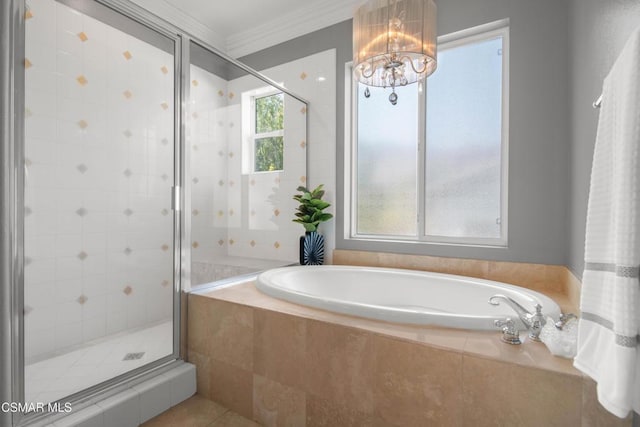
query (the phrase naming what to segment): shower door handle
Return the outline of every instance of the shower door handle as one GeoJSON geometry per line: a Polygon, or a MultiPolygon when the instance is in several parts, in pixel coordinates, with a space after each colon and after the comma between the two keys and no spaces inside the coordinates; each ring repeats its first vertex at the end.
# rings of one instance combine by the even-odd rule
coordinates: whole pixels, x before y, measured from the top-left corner
{"type": "Polygon", "coordinates": [[[173,186],[172,189],[172,210],[179,212],[181,209],[180,197],[181,191],[180,192],[181,188],[180,186],[173,186]]]}

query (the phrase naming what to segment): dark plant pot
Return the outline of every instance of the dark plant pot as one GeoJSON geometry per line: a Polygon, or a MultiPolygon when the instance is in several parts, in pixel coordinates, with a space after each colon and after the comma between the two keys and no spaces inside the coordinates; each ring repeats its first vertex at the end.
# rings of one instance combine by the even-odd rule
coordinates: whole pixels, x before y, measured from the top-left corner
{"type": "Polygon", "coordinates": [[[305,235],[300,237],[300,265],[322,265],[324,262],[324,236],[314,231],[315,232],[306,232],[305,235]]]}

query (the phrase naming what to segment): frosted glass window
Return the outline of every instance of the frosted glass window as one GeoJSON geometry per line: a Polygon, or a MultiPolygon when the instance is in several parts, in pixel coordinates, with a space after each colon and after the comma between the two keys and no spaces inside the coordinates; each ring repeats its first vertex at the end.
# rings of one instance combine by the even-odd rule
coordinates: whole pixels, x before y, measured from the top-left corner
{"type": "Polygon", "coordinates": [[[395,89],[399,97],[398,104],[394,106],[387,100],[391,90],[379,88],[369,87],[370,97],[365,97],[366,86],[359,84],[358,92],[357,153],[357,234],[379,235],[416,236],[417,197],[418,97],[417,84],[395,89]]]}
{"type": "Polygon", "coordinates": [[[375,88],[352,82],[351,76],[346,84],[353,92],[354,114],[352,157],[346,164],[350,169],[351,185],[344,189],[352,199],[348,232],[351,238],[445,243],[507,245],[507,159],[508,131],[508,44],[509,29],[501,23],[492,23],[456,34],[443,36],[439,45],[437,70],[425,81],[395,89],[399,97],[396,106],[389,102],[390,88],[375,88]]]}
{"type": "Polygon", "coordinates": [[[440,51],[438,55],[438,70],[427,81],[425,199],[425,235],[437,236],[483,238],[501,238],[501,154],[502,132],[502,37],[490,39],[440,51]]]}

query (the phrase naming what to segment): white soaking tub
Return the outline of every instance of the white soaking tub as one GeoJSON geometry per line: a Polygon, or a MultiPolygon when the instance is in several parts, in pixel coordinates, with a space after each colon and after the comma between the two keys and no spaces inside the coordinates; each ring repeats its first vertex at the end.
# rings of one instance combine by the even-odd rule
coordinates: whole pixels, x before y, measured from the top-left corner
{"type": "MultiPolygon", "coordinates": [[[[477,330],[495,330],[494,320],[509,318],[518,320],[517,314],[505,303],[495,306],[488,303],[489,298],[498,293],[512,298],[531,312],[535,312],[534,305],[541,304],[544,315],[557,319],[561,312],[559,307],[553,300],[542,294],[525,288],[499,282],[455,275],[409,270],[368,267],[342,266],[297,266],[273,269],[258,275],[257,288],[267,295],[299,304],[345,314],[393,322],[430,325],[477,330]]],[[[519,328],[524,330],[524,325],[517,321],[519,328]]]]}

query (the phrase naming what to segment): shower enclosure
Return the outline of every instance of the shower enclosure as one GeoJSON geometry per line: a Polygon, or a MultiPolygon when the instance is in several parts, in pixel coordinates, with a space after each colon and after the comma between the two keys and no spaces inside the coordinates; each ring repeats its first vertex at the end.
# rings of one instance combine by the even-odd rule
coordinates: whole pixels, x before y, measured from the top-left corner
{"type": "MultiPolygon", "coordinates": [[[[298,228],[291,221],[295,188],[306,181],[306,102],[283,87],[210,47],[206,43],[124,1],[10,0],[1,5],[2,39],[2,186],[1,190],[0,302],[2,306],[0,402],[67,403],[78,406],[138,378],[166,368],[181,358],[181,298],[191,287],[296,262],[298,228]]],[[[25,425],[46,415],[38,411],[0,414],[0,425],[25,425]]]]}

